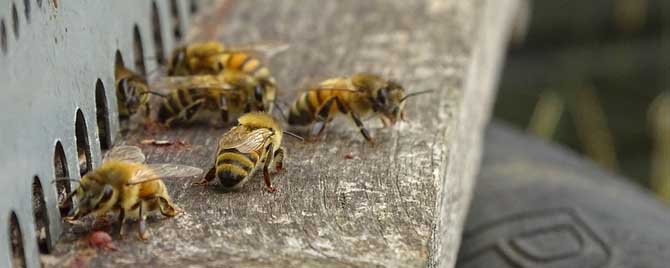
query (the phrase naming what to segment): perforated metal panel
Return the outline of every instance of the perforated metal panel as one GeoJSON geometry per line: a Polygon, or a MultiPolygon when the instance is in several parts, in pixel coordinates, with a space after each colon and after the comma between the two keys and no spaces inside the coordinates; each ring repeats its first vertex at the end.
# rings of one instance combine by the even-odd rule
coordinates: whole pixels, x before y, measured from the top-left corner
{"type": "Polygon", "coordinates": [[[119,128],[113,77],[115,55],[118,49],[127,66],[136,69],[144,65],[147,71],[155,69],[157,57],[173,48],[186,31],[195,2],[180,0],[125,0],[103,1],[65,0],[0,0],[0,123],[0,140],[3,144],[0,158],[0,267],[21,266],[20,252],[24,251],[26,267],[39,267],[39,253],[48,251],[61,234],[61,217],[57,206],[58,200],[56,174],[78,180],[80,172],[80,159],[85,169],[93,168],[101,162],[101,152],[112,144],[119,128]],[[18,224],[10,223],[14,218],[18,224]]]}

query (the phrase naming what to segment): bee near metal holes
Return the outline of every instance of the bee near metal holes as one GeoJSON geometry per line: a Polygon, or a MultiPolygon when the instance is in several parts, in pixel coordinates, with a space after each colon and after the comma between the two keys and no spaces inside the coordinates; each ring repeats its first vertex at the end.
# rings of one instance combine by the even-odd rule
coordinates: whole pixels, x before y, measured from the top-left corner
{"type": "Polygon", "coordinates": [[[431,90],[415,92],[407,94],[403,86],[396,82],[386,79],[374,74],[358,73],[348,77],[341,77],[328,79],[300,94],[291,107],[289,112],[288,119],[289,124],[296,126],[304,126],[311,125],[310,138],[318,137],[322,134],[328,122],[332,121],[334,117],[341,114],[349,116],[357,127],[362,135],[369,143],[374,144],[374,141],[368,130],[364,125],[361,119],[370,116],[378,116],[385,127],[392,126],[399,120],[405,120],[405,102],[408,98],[431,92],[431,90]]]}
{"type": "Polygon", "coordinates": [[[258,81],[261,91],[259,94],[263,95],[269,100],[261,110],[270,113],[272,112],[277,89],[277,83],[267,66],[265,66],[256,54],[261,54],[270,55],[284,50],[287,46],[269,44],[265,45],[261,44],[235,47],[225,47],[223,43],[215,41],[194,43],[176,48],[171,54],[168,61],[167,70],[167,75],[172,76],[201,75],[214,75],[219,74],[225,70],[233,70],[242,72],[251,76],[258,81]]]}
{"type": "Polygon", "coordinates": [[[281,146],[283,133],[301,139],[298,135],[283,131],[277,121],[270,115],[259,112],[252,112],[238,118],[239,124],[223,134],[218,143],[213,167],[209,171],[201,181],[194,184],[199,185],[205,185],[217,178],[224,189],[233,190],[242,187],[258,169],[263,169],[263,178],[269,192],[277,191],[272,185],[269,169],[270,165],[274,164],[276,171],[282,170],[285,153],[285,149],[281,146]]]}
{"type": "Polygon", "coordinates": [[[149,102],[150,96],[150,90],[146,79],[142,76],[128,69],[122,65],[117,64],[115,68],[115,84],[119,115],[121,119],[127,119],[138,112],[143,107],[145,111],[145,118],[149,118],[150,112],[149,102]]]}
{"type": "Polygon", "coordinates": [[[217,75],[195,75],[179,77],[167,77],[156,83],[152,84],[152,88],[166,88],[168,92],[162,101],[157,113],[157,120],[168,127],[176,123],[184,123],[193,121],[199,117],[214,113],[220,117],[222,122],[227,122],[231,116],[236,118],[244,113],[254,111],[261,111],[273,101],[270,96],[266,95],[262,87],[256,79],[242,72],[233,70],[227,70],[217,75]]]}
{"type": "Polygon", "coordinates": [[[72,198],[76,200],[76,204],[65,219],[67,221],[75,221],[88,215],[103,216],[110,212],[117,212],[120,226],[119,233],[123,236],[125,232],[125,224],[128,219],[139,220],[139,237],[144,240],[148,239],[149,235],[146,229],[146,218],[149,212],[158,211],[166,217],[172,217],[178,214],[181,210],[173,204],[165,184],[161,179],[171,177],[189,177],[196,176],[202,173],[201,169],[194,167],[172,164],[144,164],[145,157],[140,148],[133,146],[118,146],[109,150],[105,155],[103,163],[100,167],[84,175],[79,182],[78,187],[65,198],[66,203],[72,198]]]}

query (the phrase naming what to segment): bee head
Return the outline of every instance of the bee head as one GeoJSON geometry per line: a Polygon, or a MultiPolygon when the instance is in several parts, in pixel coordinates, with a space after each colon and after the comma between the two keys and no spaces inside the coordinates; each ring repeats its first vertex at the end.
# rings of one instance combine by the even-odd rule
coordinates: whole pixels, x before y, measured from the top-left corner
{"type": "Polygon", "coordinates": [[[142,105],[148,101],[149,95],[148,96],[149,91],[147,85],[139,81],[135,81],[128,79],[120,79],[118,86],[118,91],[121,96],[126,109],[131,113],[136,112],[139,108],[142,105]]]}
{"type": "Polygon", "coordinates": [[[389,121],[392,126],[400,117],[400,119],[404,117],[404,108],[405,90],[399,83],[392,81],[388,81],[386,84],[379,88],[375,93],[373,104],[374,109],[382,115],[384,119],[389,121]]]}
{"type": "Polygon", "coordinates": [[[87,180],[85,176],[74,192],[74,197],[77,201],[77,205],[73,212],[65,219],[70,221],[78,219],[91,213],[103,208],[108,207],[110,202],[114,202],[115,191],[111,184],[102,184],[92,180],[87,180]]]}

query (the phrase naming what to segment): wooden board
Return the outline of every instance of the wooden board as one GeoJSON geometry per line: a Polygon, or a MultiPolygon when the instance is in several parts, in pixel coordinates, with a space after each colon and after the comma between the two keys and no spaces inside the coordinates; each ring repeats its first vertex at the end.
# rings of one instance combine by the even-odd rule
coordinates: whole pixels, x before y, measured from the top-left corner
{"type": "MultiPolygon", "coordinates": [[[[203,39],[215,35],[229,43],[285,42],[291,45],[289,50],[272,58],[270,66],[281,87],[280,99],[290,102],[307,83],[333,76],[347,75],[360,71],[376,72],[396,79],[411,91],[434,89],[434,93],[418,97],[407,104],[409,121],[384,130],[377,119],[364,122],[372,129],[378,145],[373,147],[366,144],[355,128],[342,121],[331,125],[324,140],[317,143],[305,144],[286,138],[285,145],[287,149],[286,170],[275,176],[276,194],[267,193],[259,175],[239,191],[225,193],[215,187],[191,187],[188,180],[166,181],[174,199],[187,212],[173,219],[153,218],[148,225],[153,235],[149,242],[138,241],[134,235],[115,242],[119,249],[115,252],[89,251],[83,239],[91,225],[70,226],[49,262],[70,263],[80,261],[95,267],[115,267],[136,264],[157,267],[183,267],[196,264],[211,267],[449,267],[453,265],[480,155],[482,131],[489,115],[501,59],[517,0],[465,1],[285,1],[228,1],[220,3],[207,18],[224,18],[220,25],[209,23],[193,35],[203,39]]],[[[193,165],[207,169],[212,165],[216,139],[227,129],[193,126],[155,135],[135,133],[123,143],[136,144],[144,138],[183,140],[191,146],[156,147],[144,146],[149,162],[171,162],[193,165]]]]}

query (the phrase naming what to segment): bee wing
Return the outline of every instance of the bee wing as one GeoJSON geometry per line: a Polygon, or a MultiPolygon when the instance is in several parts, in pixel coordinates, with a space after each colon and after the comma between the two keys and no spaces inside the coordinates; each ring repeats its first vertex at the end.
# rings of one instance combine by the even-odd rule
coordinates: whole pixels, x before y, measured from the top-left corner
{"type": "Polygon", "coordinates": [[[242,153],[247,153],[260,150],[263,146],[266,140],[273,134],[271,130],[263,128],[250,131],[244,128],[240,127],[235,127],[228,132],[223,136],[219,142],[219,147],[222,149],[227,149],[232,148],[236,149],[242,153]]]}
{"type": "Polygon", "coordinates": [[[150,164],[146,165],[159,177],[164,178],[173,178],[192,177],[200,175],[204,172],[202,169],[196,167],[185,165],[165,163],[159,164],[150,164]]]}
{"type": "Polygon", "coordinates": [[[210,75],[194,75],[192,76],[176,76],[166,77],[162,78],[157,81],[152,83],[151,86],[152,89],[162,89],[185,88],[218,88],[222,90],[233,90],[235,87],[229,83],[218,77],[210,75]]]}
{"type": "Polygon", "coordinates": [[[203,170],[199,168],[185,165],[173,164],[166,163],[162,164],[148,164],[146,169],[142,169],[136,172],[134,177],[126,185],[133,185],[155,180],[159,179],[170,178],[182,178],[193,177],[198,176],[203,173],[203,170]]]}
{"type": "Polygon", "coordinates": [[[283,52],[289,49],[290,45],[284,42],[259,42],[261,43],[244,44],[242,45],[226,46],[223,53],[236,52],[244,52],[258,54],[266,58],[271,58],[278,54],[283,52]]]}
{"type": "Polygon", "coordinates": [[[145,156],[140,148],[135,146],[116,146],[111,149],[105,153],[103,160],[105,162],[112,160],[131,162],[138,163],[142,163],[146,160],[145,156]]]}

